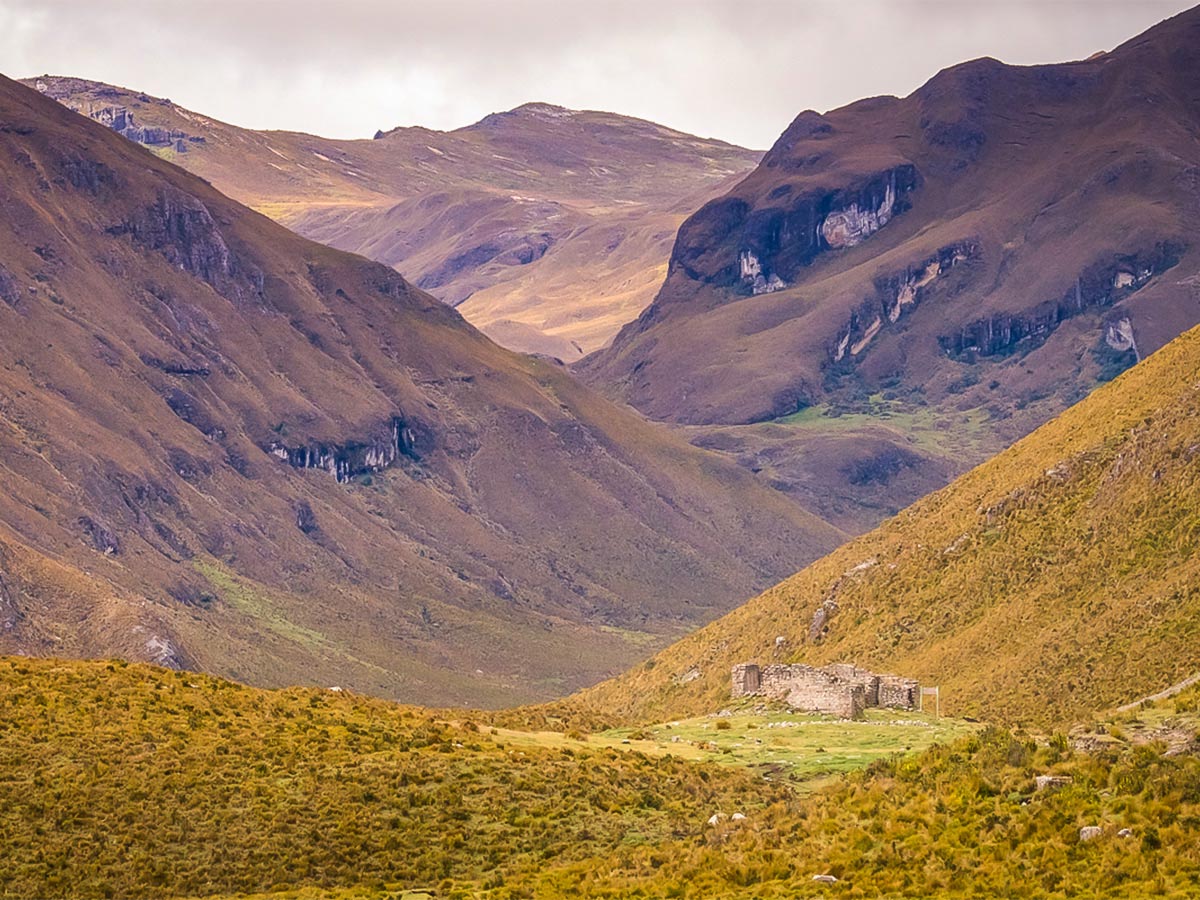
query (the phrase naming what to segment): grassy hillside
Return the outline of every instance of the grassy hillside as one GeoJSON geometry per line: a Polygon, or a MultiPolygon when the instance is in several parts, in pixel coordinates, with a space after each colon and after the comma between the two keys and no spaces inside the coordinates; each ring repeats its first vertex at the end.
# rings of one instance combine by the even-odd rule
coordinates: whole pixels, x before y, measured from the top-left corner
{"type": "Polygon", "coordinates": [[[7,897],[155,897],[275,890],[287,887],[399,883],[412,887],[436,886],[448,877],[502,883],[505,878],[641,842],[657,844],[677,833],[696,833],[714,809],[731,804],[752,813],[783,794],[741,770],[617,752],[514,746],[467,723],[449,724],[428,712],[322,690],[259,691],[194,673],[175,673],[134,665],[14,659],[0,662],[0,883],[7,897]]]}
{"type": "Polygon", "coordinates": [[[0,653],[131,658],[213,672],[260,685],[334,685],[431,705],[495,706],[549,699],[616,674],[699,623],[709,621],[839,543],[844,535],[734,465],[599,397],[552,363],[502,350],[439,300],[414,288],[388,267],[304,240],[111,130],[0,76],[0,178],[6,191],[0,221],[0,484],[0,653]]]}
{"type": "Polygon", "coordinates": [[[688,135],[636,118],[532,103],[447,133],[419,127],[392,129],[372,140],[333,140],[310,134],[240,128],[137,91],[71,77],[44,76],[23,82],[77,111],[111,125],[166,159],[209,180],[224,193],[308,237],[389,264],[451,306],[504,347],[574,360],[600,347],[651,302],[665,275],[674,235],[685,217],[752,169],[762,153],[688,135]]]}
{"type": "Polygon", "coordinates": [[[1191,331],[1002,454],[732,613],[670,647],[643,665],[552,710],[645,721],[719,708],[728,696],[730,665],[742,661],[846,661],[914,676],[942,688],[943,709],[1002,721],[1061,722],[1152,692],[1200,670],[1200,483],[1200,329],[1191,331]],[[831,612],[825,632],[810,636],[815,613],[823,606],[831,612]]]}
{"type": "MultiPolygon", "coordinates": [[[[0,880],[6,897],[151,898],[259,895],[294,900],[421,897],[754,897],[1064,897],[1193,896],[1200,879],[1200,760],[1191,755],[1199,722],[1197,691],[1047,741],[995,728],[915,755],[884,755],[854,773],[832,776],[816,794],[750,774],[741,764],[637,752],[614,736],[546,736],[439,719],[435,713],[329,691],[251,689],[202,675],[117,663],[6,659],[0,662],[0,880]],[[1034,791],[1034,776],[1047,773],[1072,776],[1073,784],[1053,794],[1034,791]],[[1100,839],[1082,845],[1079,827],[1101,825],[1100,839]],[[828,873],[840,879],[834,889],[811,878],[828,873]]],[[[681,734],[727,740],[729,749],[752,740],[748,717],[734,717],[729,728],[677,722],[681,734]]],[[[844,724],[810,721],[789,731],[831,738],[844,724]]],[[[863,726],[875,742],[889,727],[878,720],[863,726]]]]}

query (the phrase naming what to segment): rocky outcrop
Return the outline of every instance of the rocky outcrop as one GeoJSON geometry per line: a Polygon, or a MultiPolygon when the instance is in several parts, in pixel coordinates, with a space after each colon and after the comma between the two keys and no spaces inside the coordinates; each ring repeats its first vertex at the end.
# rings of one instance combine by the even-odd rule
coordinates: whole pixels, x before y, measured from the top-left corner
{"type": "MultiPolygon", "coordinates": [[[[1180,259],[1184,248],[1172,242],[1160,242],[1149,249],[1096,262],[1079,274],[1074,285],[1056,300],[1043,303],[1023,313],[998,314],[974,321],[953,334],[938,336],[939,344],[950,357],[969,361],[977,357],[999,356],[1013,352],[1020,346],[1031,346],[1041,342],[1063,322],[1088,310],[1106,307],[1122,300],[1143,286],[1153,277],[1173,267],[1180,259]]],[[[1105,329],[1106,338],[1111,334],[1110,346],[1126,342],[1133,349],[1132,323],[1126,316],[1127,326],[1105,329]]]]}
{"type": "MultiPolygon", "coordinates": [[[[0,569],[0,635],[8,634],[16,630],[22,615],[13,598],[12,592],[6,579],[4,570],[0,569]]],[[[7,561],[6,556],[0,548],[0,567],[6,566],[7,561]]]]}
{"type": "Polygon", "coordinates": [[[127,221],[106,229],[113,236],[127,236],[139,247],[159,252],[172,264],[203,280],[228,299],[239,301],[251,296],[262,296],[264,281],[262,273],[252,266],[243,265],[229,247],[218,224],[205,204],[199,198],[170,187],[160,189],[156,203],[142,209],[127,221]]]}
{"type": "Polygon", "coordinates": [[[979,244],[972,240],[964,240],[942,247],[932,256],[922,259],[900,271],[874,279],[874,295],[864,299],[855,311],[829,351],[832,362],[852,361],[861,355],[884,328],[894,326],[906,315],[916,308],[934,288],[935,284],[942,282],[950,271],[980,256],[979,244]]]}
{"type": "Polygon", "coordinates": [[[895,175],[885,188],[884,196],[875,205],[870,202],[860,208],[857,199],[844,208],[833,210],[825,218],[820,227],[821,236],[830,248],[837,249],[856,246],[888,223],[896,206],[895,175]]]}
{"type": "Polygon", "coordinates": [[[404,457],[417,462],[430,448],[431,436],[426,429],[401,417],[393,417],[385,427],[378,430],[379,437],[341,444],[315,443],[290,447],[281,442],[273,442],[263,447],[264,451],[297,469],[320,469],[328,472],[340,483],[346,483],[357,477],[381,471],[394,465],[404,457]]]}
{"type": "Polygon", "coordinates": [[[698,281],[739,288],[756,295],[784,288],[820,254],[856,246],[881,229],[910,206],[908,198],[920,183],[916,168],[908,163],[873,173],[836,188],[811,189],[794,195],[788,185],[755,207],[742,198],[727,198],[708,204],[683,224],[670,263],[698,281]]]}
{"type": "Polygon", "coordinates": [[[16,308],[21,299],[20,287],[15,277],[6,269],[0,264],[0,301],[6,305],[11,307],[16,308]]]}
{"type": "Polygon", "coordinates": [[[172,263],[211,284],[233,275],[236,263],[215,221],[206,206],[197,197],[169,188],[160,192],[157,204],[144,209],[130,221],[109,229],[115,235],[128,234],[136,244],[163,253],[172,263]]]}
{"type": "Polygon", "coordinates": [[[310,535],[319,531],[319,524],[309,501],[305,500],[301,500],[296,503],[294,509],[297,528],[306,535],[310,535]]]}
{"type": "Polygon", "coordinates": [[[1136,361],[1140,361],[1141,357],[1138,350],[1132,322],[1128,315],[1106,323],[1104,339],[1107,346],[1118,352],[1133,352],[1136,361]]]}
{"type": "Polygon", "coordinates": [[[110,529],[90,516],[83,516],[78,521],[84,535],[93,548],[106,555],[115,555],[120,553],[120,541],[116,534],[110,529]]]}

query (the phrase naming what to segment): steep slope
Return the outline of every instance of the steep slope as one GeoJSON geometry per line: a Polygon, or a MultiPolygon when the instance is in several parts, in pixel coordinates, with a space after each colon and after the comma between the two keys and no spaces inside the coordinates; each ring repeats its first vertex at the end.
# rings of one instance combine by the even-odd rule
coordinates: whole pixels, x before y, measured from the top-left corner
{"type": "Polygon", "coordinates": [[[728,702],[730,665],[749,661],[851,662],[917,677],[926,685],[941,685],[943,709],[987,718],[1061,725],[1087,713],[1145,696],[1200,670],[1200,328],[1190,331],[994,459],[725,617],[677,643],[632,672],[583,693],[563,708],[625,719],[653,720],[716,709],[728,702]]]}
{"type": "Polygon", "coordinates": [[[406,127],[378,133],[375,140],[338,141],[305,134],[255,131],[231,126],[146,94],[76,78],[44,76],[24,82],[151,148],[164,157],[208,179],[223,192],[310,238],[387,263],[459,311],[501,344],[521,351],[545,353],[570,361],[600,347],[649,303],[663,280],[674,234],[685,217],[755,166],[761,154],[623,116],[532,103],[451,132],[406,127]]]}
{"type": "MultiPolygon", "coordinates": [[[[911,96],[870,98],[824,115],[809,111],[798,116],[751,175],[688,219],[678,234],[666,283],[653,304],[607,348],[579,364],[582,373],[657,419],[712,427],[787,420],[799,411],[853,413],[886,427],[881,415],[941,414],[944,428],[969,411],[980,426],[968,453],[913,446],[875,431],[910,459],[889,465],[896,474],[937,478],[927,459],[960,471],[1040,423],[1200,320],[1195,233],[1200,219],[1200,11],[1194,9],[1105,54],[1083,62],[1022,68],[983,58],[943,71],[911,96]]],[[[722,440],[753,466],[768,434],[754,426],[722,440]]],[[[864,453],[853,440],[841,443],[881,473],[869,489],[889,491],[886,454],[864,453]]],[[[785,488],[812,477],[814,469],[785,462],[778,476],[785,488]]],[[[853,472],[825,471],[851,487],[853,472]]]]}
{"type": "Polygon", "coordinates": [[[841,534],[733,466],[604,401],[549,363],[503,351],[432,297],[413,288],[391,269],[310,242],[227,199],[199,179],[27,88],[0,82],[0,535],[4,652],[120,655],[196,667],[260,683],[336,683],[421,702],[490,704],[555,695],[614,671],[835,545],[841,534]]]}

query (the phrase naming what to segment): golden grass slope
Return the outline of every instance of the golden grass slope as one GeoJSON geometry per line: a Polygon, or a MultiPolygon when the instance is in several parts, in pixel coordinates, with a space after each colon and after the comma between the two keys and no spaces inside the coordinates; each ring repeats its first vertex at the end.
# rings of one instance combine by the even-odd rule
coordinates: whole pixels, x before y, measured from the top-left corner
{"type": "Polygon", "coordinates": [[[0,659],[0,882],[6,896],[39,900],[240,896],[390,900],[421,896],[489,900],[573,897],[782,898],[786,897],[1057,898],[1193,897],[1200,882],[1200,761],[1195,757],[1196,691],[1047,740],[994,728],[921,753],[884,757],[810,795],[731,766],[594,746],[587,740],[558,744],[344,693],[316,690],[259,691],[202,675],[120,663],[0,659]],[[1062,791],[1038,792],[1034,778],[1049,773],[1073,779],[1062,791]],[[1079,828],[1099,825],[1100,837],[1084,844],[1079,828]],[[835,876],[834,886],[812,880],[815,873],[835,876]]]}
{"type": "Polygon", "coordinates": [[[1061,722],[1144,695],[1200,670],[1200,420],[1200,330],[1194,329],[992,460],[733,612],[660,653],[646,664],[567,701],[565,709],[624,720],[650,720],[714,709],[728,698],[730,665],[744,661],[802,661],[817,664],[843,660],[918,677],[926,685],[941,685],[944,710],[1006,721],[1061,722]],[[814,613],[836,604],[823,637],[810,639],[814,613]]]}

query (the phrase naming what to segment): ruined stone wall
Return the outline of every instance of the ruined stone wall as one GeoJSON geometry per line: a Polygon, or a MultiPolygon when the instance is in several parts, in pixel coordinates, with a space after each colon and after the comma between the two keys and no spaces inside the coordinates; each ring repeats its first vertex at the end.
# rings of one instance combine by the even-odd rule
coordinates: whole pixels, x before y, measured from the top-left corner
{"type": "Polygon", "coordinates": [[[756,694],[760,691],[760,670],[757,664],[740,664],[732,667],[732,697],[735,699],[756,694]]]}
{"type": "Polygon", "coordinates": [[[894,675],[884,675],[880,676],[877,705],[882,708],[901,709],[916,709],[920,704],[920,685],[916,680],[894,675]]]}
{"type": "Polygon", "coordinates": [[[864,689],[867,707],[876,707],[881,705],[880,698],[881,676],[864,669],[861,669],[850,664],[832,664],[824,669],[843,681],[852,684],[861,685],[864,689]]]}
{"type": "Polygon", "coordinates": [[[755,664],[745,663],[732,666],[732,697],[761,696],[768,699],[783,701],[793,709],[825,713],[848,718],[859,717],[866,708],[914,709],[919,705],[920,687],[916,680],[895,675],[882,675],[848,664],[835,664],[821,668],[800,664],[772,664],[761,667],[755,664]]]}
{"type": "Polygon", "coordinates": [[[833,715],[843,718],[852,719],[861,717],[867,705],[863,686],[843,683],[831,678],[827,680],[812,678],[794,686],[784,699],[791,708],[833,715]]]}

